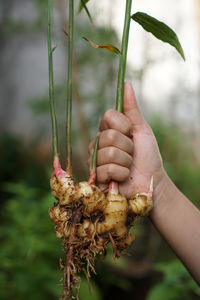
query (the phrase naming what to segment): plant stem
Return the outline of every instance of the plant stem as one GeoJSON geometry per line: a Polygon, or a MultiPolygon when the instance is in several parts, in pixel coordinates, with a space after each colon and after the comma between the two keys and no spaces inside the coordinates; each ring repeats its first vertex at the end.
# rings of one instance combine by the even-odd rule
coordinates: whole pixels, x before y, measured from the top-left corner
{"type": "Polygon", "coordinates": [[[126,67],[127,52],[128,46],[129,32],[131,16],[131,12],[132,0],[126,0],[126,7],[125,12],[124,27],[123,32],[122,43],[120,59],[119,63],[118,80],[117,88],[116,105],[116,110],[120,112],[123,112],[123,105],[124,87],[124,83],[126,67]]]}
{"type": "MultiPolygon", "coordinates": [[[[129,32],[131,16],[131,12],[132,0],[126,0],[126,5],[124,23],[123,33],[121,51],[120,59],[119,63],[118,80],[117,87],[116,106],[116,110],[120,112],[123,112],[123,105],[124,87],[124,83],[126,67],[127,52],[128,48],[129,32]]],[[[113,181],[109,183],[109,192],[112,194],[118,194],[118,183],[113,181]]]]}
{"type": "Polygon", "coordinates": [[[98,145],[99,141],[99,136],[96,137],[96,138],[94,150],[92,158],[92,170],[95,171],[96,171],[97,156],[98,145]]]}
{"type": "Polygon", "coordinates": [[[54,95],[54,87],[53,68],[53,53],[56,47],[55,46],[52,50],[51,39],[51,14],[52,0],[48,0],[48,55],[49,75],[49,89],[50,109],[51,114],[52,130],[52,137],[53,153],[54,159],[55,157],[59,158],[58,147],[58,139],[57,124],[55,108],[54,95]]]}
{"type": "Polygon", "coordinates": [[[69,27],[68,48],[68,69],[67,90],[67,107],[66,136],[67,151],[66,160],[66,171],[68,176],[72,176],[72,134],[71,130],[72,116],[72,71],[73,53],[73,49],[74,29],[74,0],[69,0],[69,27]]]}
{"type": "Polygon", "coordinates": [[[90,172],[90,176],[88,182],[90,184],[95,184],[96,178],[96,171],[97,157],[97,153],[99,140],[99,136],[97,136],[95,143],[95,145],[92,157],[92,166],[90,172]]]}

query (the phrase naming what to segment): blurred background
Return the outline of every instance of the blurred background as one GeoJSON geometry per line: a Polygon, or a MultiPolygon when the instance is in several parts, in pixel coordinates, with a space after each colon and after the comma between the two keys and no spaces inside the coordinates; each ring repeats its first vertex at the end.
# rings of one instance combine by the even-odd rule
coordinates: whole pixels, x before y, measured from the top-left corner
{"type": "MultiPolygon", "coordinates": [[[[58,261],[63,254],[61,243],[54,235],[54,226],[48,218],[48,208],[53,204],[54,200],[50,193],[49,180],[52,169],[51,128],[48,94],[48,78],[46,0],[0,0],[0,125],[0,221],[1,225],[0,238],[1,243],[0,260],[0,300],[23,300],[28,299],[49,300],[59,299],[61,287],[61,274],[58,261]]],[[[178,187],[196,206],[200,207],[200,57],[200,0],[170,0],[166,1],[154,0],[133,1],[133,12],[143,11],[163,21],[175,30],[184,49],[186,58],[185,64],[173,48],[157,40],[133,22],[131,27],[126,78],[132,82],[142,111],[152,127],[158,142],[167,172],[178,187]]],[[[120,48],[125,1],[92,0],[87,4],[96,26],[91,25],[84,11],[76,15],[74,68],[73,115],[73,167],[75,176],[79,181],[88,177],[87,150],[89,141],[95,136],[101,116],[108,108],[115,107],[116,83],[118,64],[118,57],[101,49],[94,49],[81,38],[85,36],[97,43],[112,43],[120,48]]],[[[89,293],[87,282],[83,277],[80,293],[80,300],[137,299],[157,300],[200,299],[200,289],[169,247],[149,221],[149,219],[136,221],[132,229],[137,239],[127,251],[132,256],[123,256],[114,264],[110,247],[106,258],[99,258],[96,263],[97,275],[91,279],[92,294],[89,293]]],[[[68,23],[67,0],[54,0],[52,33],[53,44],[57,46],[54,57],[55,95],[57,113],[59,124],[59,137],[62,162],[65,152],[65,109],[67,66],[67,41],[62,29],[67,29],[68,23]]]]}

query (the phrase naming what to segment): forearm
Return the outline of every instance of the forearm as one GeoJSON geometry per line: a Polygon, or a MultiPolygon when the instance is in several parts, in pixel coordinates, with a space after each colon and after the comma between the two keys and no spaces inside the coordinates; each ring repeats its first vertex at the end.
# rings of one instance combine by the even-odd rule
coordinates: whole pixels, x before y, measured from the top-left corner
{"type": "Polygon", "coordinates": [[[188,269],[196,281],[200,284],[200,211],[181,193],[169,178],[165,172],[162,179],[155,189],[154,198],[154,207],[150,216],[151,220],[159,231],[188,269]]]}

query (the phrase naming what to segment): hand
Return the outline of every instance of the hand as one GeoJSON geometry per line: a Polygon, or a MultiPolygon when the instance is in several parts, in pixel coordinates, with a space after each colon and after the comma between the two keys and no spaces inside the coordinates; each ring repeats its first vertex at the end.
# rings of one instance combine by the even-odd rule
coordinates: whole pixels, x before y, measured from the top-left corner
{"type": "MultiPolygon", "coordinates": [[[[112,180],[119,182],[119,192],[127,198],[129,198],[139,192],[147,192],[149,187],[151,177],[153,174],[154,180],[154,189],[161,180],[164,174],[164,171],[162,161],[156,140],[151,128],[144,119],[138,107],[131,83],[125,83],[124,96],[123,114],[114,110],[108,110],[104,115],[101,122],[98,135],[99,135],[99,147],[97,159],[97,183],[102,189],[106,189],[108,187],[108,183],[112,180]]],[[[90,164],[94,146],[94,140],[90,143],[89,150],[90,155],[89,164],[90,164]]]]}
{"type": "MultiPolygon", "coordinates": [[[[140,113],[135,97],[133,89],[130,83],[125,84],[123,114],[111,109],[105,113],[102,119],[98,134],[100,135],[97,168],[97,181],[98,185],[106,187],[111,180],[119,181],[119,192],[127,198],[131,198],[134,194],[142,192],[148,192],[151,177],[153,174],[154,182],[153,207],[150,215],[150,219],[188,269],[199,285],[200,283],[200,257],[199,253],[200,245],[200,228],[199,224],[200,216],[200,211],[180,192],[169,178],[163,168],[162,161],[156,140],[151,129],[140,113]],[[186,223],[187,229],[183,231],[186,223]]],[[[90,156],[89,163],[90,163],[94,145],[94,141],[92,141],[89,147],[90,156]]]]}

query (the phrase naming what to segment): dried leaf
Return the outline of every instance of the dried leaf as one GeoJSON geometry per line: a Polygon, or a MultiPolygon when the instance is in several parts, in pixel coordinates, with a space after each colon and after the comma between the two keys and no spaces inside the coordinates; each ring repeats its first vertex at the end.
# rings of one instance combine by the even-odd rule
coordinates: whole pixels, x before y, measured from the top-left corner
{"type": "Polygon", "coordinates": [[[151,33],[157,38],[164,42],[168,43],[174,47],[175,47],[184,60],[185,60],[184,52],[176,34],[170,27],[165,24],[166,23],[161,22],[145,13],[139,12],[137,12],[131,16],[131,18],[142,26],[146,31],[151,33]]]}
{"type": "Polygon", "coordinates": [[[83,37],[83,39],[90,43],[92,47],[97,48],[102,48],[115,53],[116,54],[120,55],[121,54],[120,50],[111,44],[107,44],[101,45],[96,44],[90,40],[85,37],[83,37]]]}

